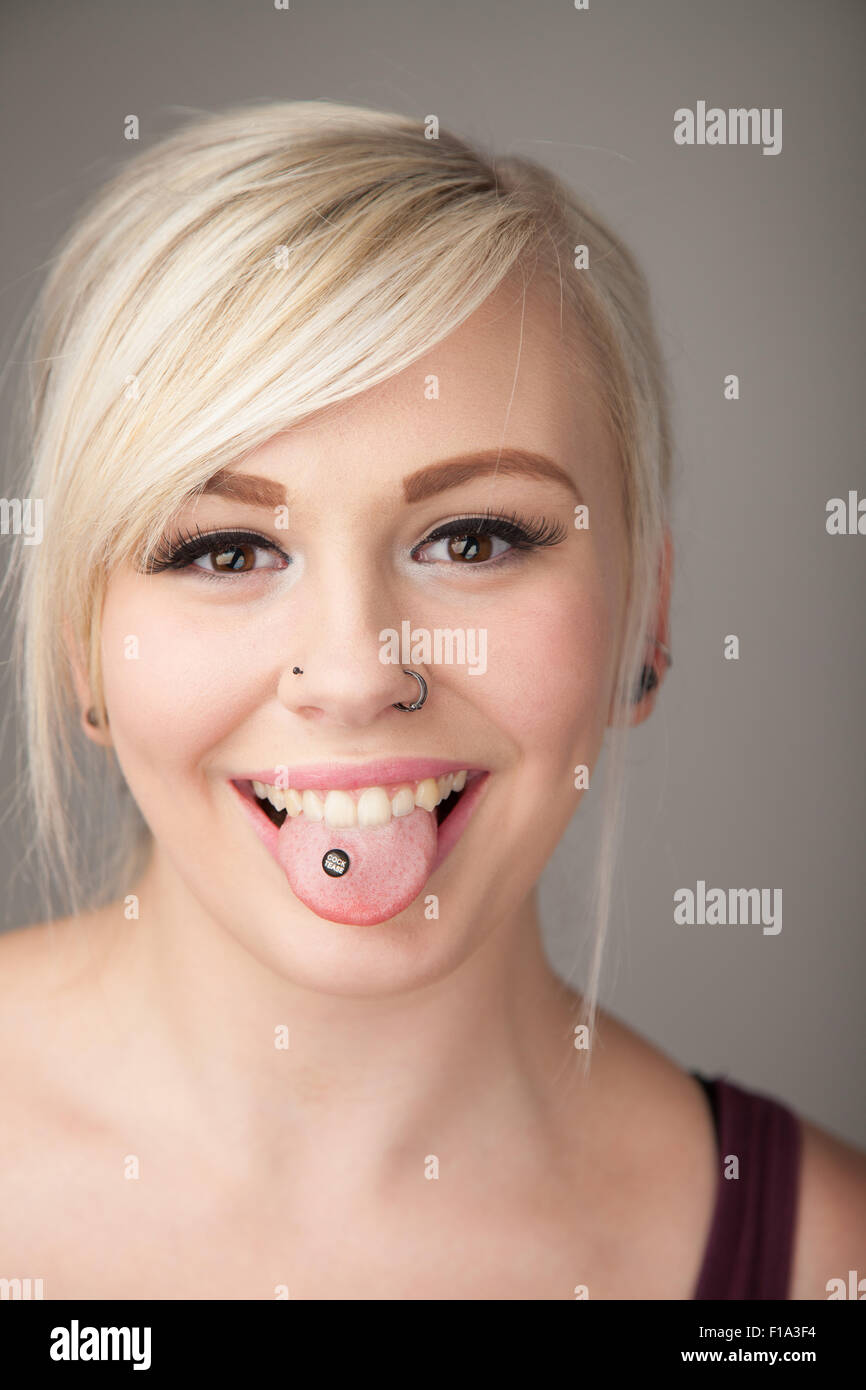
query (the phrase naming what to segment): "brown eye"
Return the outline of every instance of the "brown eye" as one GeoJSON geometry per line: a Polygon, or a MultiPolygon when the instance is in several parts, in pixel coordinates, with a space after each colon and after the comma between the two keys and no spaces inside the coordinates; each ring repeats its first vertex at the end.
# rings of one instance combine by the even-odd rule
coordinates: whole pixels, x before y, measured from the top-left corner
{"type": "Polygon", "coordinates": [[[273,541],[256,533],[233,531],[184,535],[173,541],[163,538],[144,571],[150,574],[197,571],[207,577],[229,577],[235,574],[264,570],[283,570],[292,562],[273,541]]]}
{"type": "Polygon", "coordinates": [[[220,549],[215,549],[207,552],[203,559],[211,558],[213,562],[213,569],[219,572],[236,572],[248,570],[255,567],[255,547],[249,544],[239,544],[220,549]]]}
{"type": "Polygon", "coordinates": [[[488,535],[468,534],[449,538],[447,547],[449,558],[466,562],[482,562],[488,560],[493,552],[493,538],[488,535]]]}
{"type": "Polygon", "coordinates": [[[239,540],[212,545],[206,549],[200,549],[199,554],[191,560],[191,567],[203,570],[209,574],[222,574],[226,575],[256,570],[281,568],[280,557],[262,546],[249,541],[239,540]]]}
{"type": "Polygon", "coordinates": [[[560,544],[569,533],[564,523],[547,521],[543,518],[522,519],[515,515],[498,517],[488,512],[482,515],[465,515],[439,525],[410,552],[414,561],[425,564],[437,564],[446,568],[469,567],[492,571],[522,554],[526,557],[542,548],[560,544]]]}

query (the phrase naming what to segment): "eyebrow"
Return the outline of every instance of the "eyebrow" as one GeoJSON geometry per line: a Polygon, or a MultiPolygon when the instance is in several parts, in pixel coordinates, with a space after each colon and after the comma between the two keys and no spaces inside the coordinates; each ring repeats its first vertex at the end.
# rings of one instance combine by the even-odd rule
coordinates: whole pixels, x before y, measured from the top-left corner
{"type": "Polygon", "coordinates": [[[404,495],[408,504],[423,501],[441,492],[485,476],[495,475],[522,476],[553,481],[566,489],[582,503],[583,499],[579,489],[566,470],[545,455],[515,448],[481,450],[467,455],[460,455],[418,470],[404,479],[404,495]]]}
{"type": "Polygon", "coordinates": [[[208,479],[201,491],[205,494],[222,496],[241,503],[267,508],[273,508],[287,505],[285,489],[277,482],[258,476],[232,472],[228,470],[221,470],[208,479]]]}
{"type": "MultiPolygon", "coordinates": [[[[565,488],[582,504],[583,498],[580,490],[565,469],[543,454],[517,448],[491,449],[462,454],[417,470],[402,480],[406,503],[412,504],[424,501],[442,492],[490,475],[521,476],[552,481],[565,488]]],[[[222,496],[238,502],[270,509],[288,504],[285,490],[278,482],[262,477],[222,469],[204,483],[202,494],[222,496]]]]}

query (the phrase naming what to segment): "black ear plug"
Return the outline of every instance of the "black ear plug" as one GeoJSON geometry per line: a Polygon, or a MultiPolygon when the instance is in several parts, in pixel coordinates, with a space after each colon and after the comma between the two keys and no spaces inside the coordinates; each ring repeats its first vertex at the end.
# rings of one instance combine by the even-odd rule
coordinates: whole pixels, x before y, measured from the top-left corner
{"type": "Polygon", "coordinates": [[[641,675],[634,696],[634,703],[639,703],[644,697],[644,695],[650,692],[658,686],[658,676],[654,666],[643,665],[641,675]]]}

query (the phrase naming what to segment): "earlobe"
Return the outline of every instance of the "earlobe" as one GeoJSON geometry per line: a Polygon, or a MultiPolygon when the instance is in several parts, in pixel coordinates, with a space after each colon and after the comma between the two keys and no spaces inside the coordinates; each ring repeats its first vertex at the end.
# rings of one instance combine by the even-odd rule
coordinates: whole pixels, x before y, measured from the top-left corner
{"type": "Polygon", "coordinates": [[[105,747],[110,746],[111,741],[108,731],[109,721],[107,711],[100,713],[94,705],[85,705],[81,713],[81,724],[87,738],[91,741],[105,747]]]}
{"type": "Polygon", "coordinates": [[[673,664],[671,651],[664,642],[656,638],[647,662],[642,669],[632,700],[635,712],[632,722],[636,724],[641,723],[652,711],[655,702],[648,698],[660,686],[659,663],[665,663],[669,669],[673,664]]]}
{"type": "Polygon", "coordinates": [[[92,702],[89,680],[70,626],[66,623],[63,630],[69,664],[76,701],[79,707],[81,727],[89,740],[102,746],[110,746],[110,738],[107,733],[109,723],[107,711],[100,711],[92,702]]]}
{"type": "MultiPolygon", "coordinates": [[[[648,649],[635,687],[631,694],[625,722],[630,726],[635,726],[643,722],[653,710],[655,703],[653,693],[660,686],[662,678],[661,672],[672,666],[673,661],[669,643],[669,611],[672,579],[673,557],[673,544],[670,529],[665,527],[658,573],[658,595],[655,617],[655,635],[648,649]]],[[[608,716],[608,724],[615,722],[615,702],[612,698],[608,716]]]]}
{"type": "Polygon", "coordinates": [[[645,664],[642,669],[640,678],[633,696],[633,703],[639,705],[646,695],[650,693],[658,686],[659,680],[654,664],[645,664]]]}

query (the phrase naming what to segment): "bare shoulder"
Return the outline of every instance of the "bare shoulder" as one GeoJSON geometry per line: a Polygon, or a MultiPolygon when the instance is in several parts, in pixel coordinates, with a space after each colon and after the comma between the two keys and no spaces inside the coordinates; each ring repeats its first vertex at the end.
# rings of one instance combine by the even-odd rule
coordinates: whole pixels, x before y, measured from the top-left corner
{"type": "Polygon", "coordinates": [[[28,1018],[33,1019],[59,994],[73,987],[79,969],[83,969],[86,961],[87,928],[93,917],[61,919],[18,928],[0,934],[0,1029],[7,1031],[21,1028],[28,1018]]]}
{"type": "MultiPolygon", "coordinates": [[[[826,1300],[834,1290],[837,1297],[851,1297],[851,1286],[863,1280],[857,1296],[866,1298],[866,1153],[821,1127],[799,1116],[802,1135],[802,1152],[789,1299],[794,1300],[826,1300]]],[[[699,1166],[708,1154],[715,1173],[713,1132],[704,1101],[693,1078],[658,1048],[606,1013],[598,1031],[604,1057],[606,1048],[615,1064],[609,1069],[622,1098],[620,1102],[661,1145],[665,1128],[675,1142],[682,1160],[675,1168],[679,1180],[696,1185],[699,1166]]]]}
{"type": "Polygon", "coordinates": [[[52,993],[73,987],[83,971],[91,969],[98,956],[96,945],[101,931],[114,913],[113,907],[17,928],[0,933],[0,997],[4,1005],[14,1009],[16,1000],[45,998],[52,993]]]}
{"type": "Polygon", "coordinates": [[[47,922],[0,933],[0,1039],[4,1044],[0,1057],[9,1055],[9,1049],[15,1050],[15,1039],[25,1040],[22,1030],[37,1014],[51,988],[51,977],[56,975],[57,955],[53,948],[65,933],[65,922],[47,922]]]}
{"type": "MultiPolygon", "coordinates": [[[[790,1297],[795,1300],[827,1299],[832,1291],[847,1290],[842,1296],[850,1297],[849,1273],[855,1271],[855,1284],[866,1277],[866,1153],[810,1122],[801,1120],[803,1142],[798,1211],[790,1297]],[[844,1285],[829,1285],[831,1280],[842,1280],[844,1285]]],[[[865,1282],[858,1296],[866,1296],[865,1282]]]]}
{"type": "Polygon", "coordinates": [[[591,1064],[596,1074],[591,1107],[597,1171],[607,1174],[608,1188],[599,1195],[599,1209],[614,1209],[624,1214],[618,1225],[623,1234],[625,1257],[610,1297],[677,1299],[691,1299],[699,1279],[714,1212],[719,1178],[715,1134],[710,1107],[696,1079],[664,1051],[611,1014],[599,1010],[591,1064]]]}
{"type": "Polygon", "coordinates": [[[636,1106],[645,1122],[654,1112],[662,1129],[669,1127],[672,1121],[680,1121],[687,1126],[690,1120],[696,1122],[699,1129],[705,1130],[709,1110],[695,1078],[658,1045],[637,1032],[610,1012],[599,1009],[596,1033],[596,1051],[600,1069],[605,1071],[605,1085],[622,1095],[631,1111],[636,1106]]]}
{"type": "Polygon", "coordinates": [[[5,1122],[0,1126],[0,1255],[20,1248],[19,1221],[32,1218],[34,1210],[33,1188],[38,1186],[46,1155],[55,1153],[63,1131],[64,1090],[57,1060],[64,1058],[62,1004],[64,971],[60,968],[65,954],[59,944],[64,924],[57,922],[16,929],[0,935],[0,1108],[5,1122]]]}
{"type": "Polygon", "coordinates": [[[100,958],[95,936],[101,914],[95,913],[15,929],[0,935],[0,1101],[7,1112],[21,1106],[33,1114],[44,1097],[64,1094],[64,1067],[74,1059],[77,1044],[87,1035],[88,1013],[84,986],[98,976],[100,958]]]}

